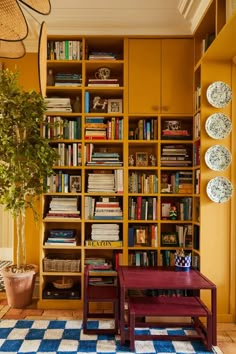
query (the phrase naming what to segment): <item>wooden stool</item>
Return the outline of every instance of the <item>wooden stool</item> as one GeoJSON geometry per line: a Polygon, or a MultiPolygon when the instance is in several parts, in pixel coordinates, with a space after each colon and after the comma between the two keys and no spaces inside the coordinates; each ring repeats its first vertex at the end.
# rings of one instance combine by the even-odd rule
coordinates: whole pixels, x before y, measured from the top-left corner
{"type": "Polygon", "coordinates": [[[118,286],[114,285],[103,285],[95,286],[89,284],[89,268],[90,267],[86,266],[84,272],[84,293],[83,316],[83,329],[84,333],[89,334],[118,334],[119,314],[119,293],[118,286]],[[115,324],[114,329],[88,329],[87,324],[88,326],[88,318],[114,318],[115,324]],[[89,303],[100,303],[98,302],[108,303],[112,303],[113,309],[113,313],[102,313],[90,312],[89,307],[89,303]]]}

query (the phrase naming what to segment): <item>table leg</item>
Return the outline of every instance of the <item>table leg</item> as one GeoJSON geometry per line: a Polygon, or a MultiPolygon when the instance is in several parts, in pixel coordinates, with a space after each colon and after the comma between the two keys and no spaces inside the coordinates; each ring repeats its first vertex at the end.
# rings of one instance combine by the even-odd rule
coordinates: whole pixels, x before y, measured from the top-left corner
{"type": "Polygon", "coordinates": [[[211,290],[212,302],[211,301],[212,318],[212,340],[213,346],[216,346],[217,344],[217,320],[216,316],[217,312],[217,293],[216,288],[215,288],[211,290]]]}
{"type": "Polygon", "coordinates": [[[120,287],[120,340],[122,345],[126,344],[125,343],[125,289],[122,287],[120,287]]]}

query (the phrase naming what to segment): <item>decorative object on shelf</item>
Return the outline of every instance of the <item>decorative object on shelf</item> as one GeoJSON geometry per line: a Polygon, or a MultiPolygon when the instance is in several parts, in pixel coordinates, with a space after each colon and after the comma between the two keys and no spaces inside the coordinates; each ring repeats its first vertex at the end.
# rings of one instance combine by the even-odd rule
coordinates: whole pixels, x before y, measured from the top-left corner
{"type": "Polygon", "coordinates": [[[101,96],[95,96],[93,99],[92,105],[91,112],[106,112],[107,110],[107,106],[108,100],[100,97],[101,96]]]}
{"type": "Polygon", "coordinates": [[[47,86],[54,86],[55,84],[54,76],[53,74],[53,70],[51,69],[49,69],[47,77],[47,86]]]}
{"type": "Polygon", "coordinates": [[[105,67],[102,67],[98,69],[95,73],[95,77],[96,79],[105,80],[110,78],[111,70],[109,68],[105,67]]]}
{"type": "Polygon", "coordinates": [[[184,271],[186,272],[190,270],[191,264],[191,253],[185,254],[184,250],[182,249],[177,249],[175,255],[175,267],[176,271],[184,271]]]}
{"type": "Polygon", "coordinates": [[[207,133],[211,138],[216,139],[223,139],[227,137],[230,133],[232,129],[232,123],[228,116],[222,113],[214,113],[208,117],[205,124],[205,128],[207,133]]]}
{"type": "Polygon", "coordinates": [[[148,154],[145,152],[137,152],[136,155],[136,166],[148,166],[148,154]]]}
{"type": "Polygon", "coordinates": [[[161,233],[161,246],[164,247],[174,247],[179,246],[178,233],[176,232],[165,232],[161,233]]]}
{"type": "MultiPolygon", "coordinates": [[[[50,0],[44,0],[40,1],[36,0],[17,0],[19,1],[11,0],[1,0],[0,3],[1,28],[0,39],[0,57],[9,58],[22,58],[25,54],[25,47],[23,41],[29,34],[29,30],[26,18],[22,9],[26,6],[35,11],[43,15],[47,15],[51,12],[51,7],[50,0]],[[24,6],[23,8],[22,3],[24,6]]],[[[28,13],[34,20],[34,17],[25,9],[28,13]]]]}
{"type": "Polygon", "coordinates": [[[222,203],[227,201],[231,198],[233,191],[233,185],[227,178],[219,176],[221,177],[216,177],[210,180],[207,185],[207,189],[206,189],[208,197],[214,202],[218,203],[222,203]]]}
{"type": "Polygon", "coordinates": [[[70,192],[73,193],[77,193],[81,192],[81,176],[77,175],[79,176],[72,176],[74,175],[70,176],[70,192]]]}
{"type": "Polygon", "coordinates": [[[148,244],[148,237],[147,230],[148,229],[144,228],[141,227],[136,229],[135,238],[135,246],[147,246],[148,244]]]}
{"type": "Polygon", "coordinates": [[[215,145],[207,149],[205,156],[205,161],[208,167],[213,170],[216,171],[223,171],[228,168],[231,163],[232,158],[231,153],[227,148],[221,145],[215,145]]]}
{"type": "Polygon", "coordinates": [[[164,130],[172,130],[170,131],[180,130],[181,128],[181,121],[179,120],[172,120],[168,121],[165,121],[164,124],[164,130]]]}
{"type": "Polygon", "coordinates": [[[108,113],[122,113],[122,99],[108,99],[108,113]]]}
{"type": "Polygon", "coordinates": [[[171,206],[169,214],[170,215],[170,219],[172,220],[176,220],[177,216],[177,210],[176,206],[172,205],[174,206],[171,206]]]}
{"type": "Polygon", "coordinates": [[[214,107],[217,108],[222,108],[228,105],[230,102],[232,98],[232,92],[230,86],[225,83],[221,81],[217,81],[212,83],[212,84],[208,86],[206,94],[208,102],[214,107]]]}
{"type": "Polygon", "coordinates": [[[73,112],[78,113],[82,112],[81,111],[81,103],[79,95],[78,97],[77,95],[73,104],[73,112]]]}
{"type": "Polygon", "coordinates": [[[134,158],[133,154],[131,155],[129,155],[128,162],[129,162],[129,166],[134,166],[134,158]]]}
{"type": "Polygon", "coordinates": [[[149,157],[151,165],[152,166],[156,166],[156,157],[152,154],[151,153],[149,157]]]}

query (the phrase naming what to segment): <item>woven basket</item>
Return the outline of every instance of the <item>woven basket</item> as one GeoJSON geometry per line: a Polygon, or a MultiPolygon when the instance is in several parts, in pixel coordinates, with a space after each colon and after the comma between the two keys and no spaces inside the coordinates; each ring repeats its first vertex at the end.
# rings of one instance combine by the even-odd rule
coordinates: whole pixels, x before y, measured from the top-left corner
{"type": "Polygon", "coordinates": [[[80,259],[75,255],[54,255],[50,254],[52,255],[47,255],[43,260],[44,271],[47,272],[80,272],[80,259]]]}

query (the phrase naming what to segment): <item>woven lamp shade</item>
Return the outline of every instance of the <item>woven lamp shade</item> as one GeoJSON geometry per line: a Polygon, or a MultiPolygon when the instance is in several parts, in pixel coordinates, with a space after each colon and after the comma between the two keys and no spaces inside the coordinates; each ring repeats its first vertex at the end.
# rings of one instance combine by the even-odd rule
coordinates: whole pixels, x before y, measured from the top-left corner
{"type": "Polygon", "coordinates": [[[22,3],[29,7],[33,10],[41,14],[46,15],[50,13],[51,9],[51,7],[50,0],[18,0],[22,3]]]}
{"type": "Polygon", "coordinates": [[[17,59],[23,57],[25,54],[26,53],[24,44],[22,41],[12,42],[8,41],[4,41],[0,40],[0,57],[2,58],[17,59]]]}
{"type": "Polygon", "coordinates": [[[28,34],[28,28],[26,20],[24,15],[19,5],[16,0],[0,0],[0,29],[1,27],[0,34],[0,40],[12,41],[16,41],[23,40],[28,34]]]}

